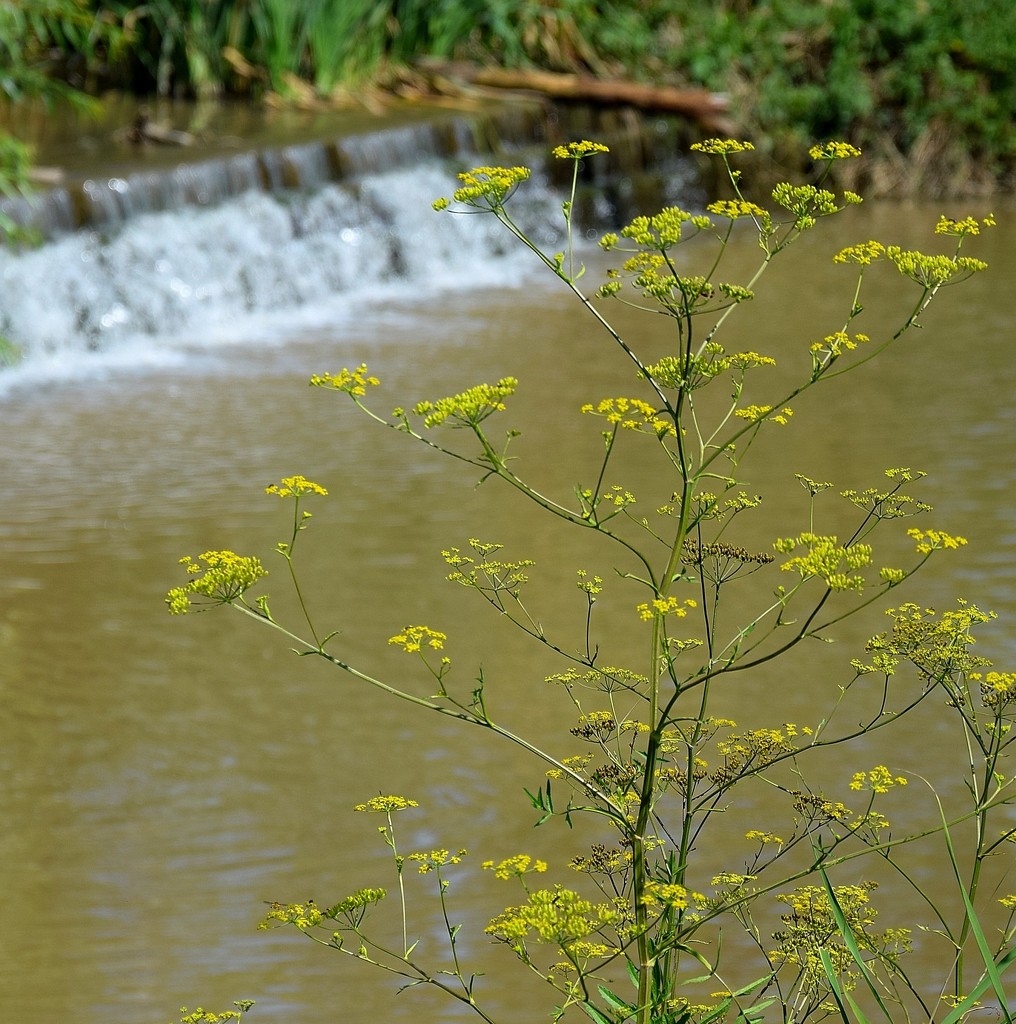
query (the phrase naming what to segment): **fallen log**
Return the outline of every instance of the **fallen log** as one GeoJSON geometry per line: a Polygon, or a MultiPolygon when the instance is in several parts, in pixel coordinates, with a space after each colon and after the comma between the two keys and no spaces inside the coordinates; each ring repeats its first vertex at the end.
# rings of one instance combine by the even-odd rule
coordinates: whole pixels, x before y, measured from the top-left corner
{"type": "Polygon", "coordinates": [[[531,69],[506,69],[428,61],[421,66],[427,71],[438,73],[452,80],[458,79],[476,86],[498,89],[537,92],[554,99],[581,101],[607,105],[612,104],[631,106],[641,109],[682,114],[698,122],[708,130],[729,134],[732,125],[724,115],[728,108],[727,96],[702,89],[650,85],[629,80],[603,79],[588,75],[555,73],[531,69]]]}

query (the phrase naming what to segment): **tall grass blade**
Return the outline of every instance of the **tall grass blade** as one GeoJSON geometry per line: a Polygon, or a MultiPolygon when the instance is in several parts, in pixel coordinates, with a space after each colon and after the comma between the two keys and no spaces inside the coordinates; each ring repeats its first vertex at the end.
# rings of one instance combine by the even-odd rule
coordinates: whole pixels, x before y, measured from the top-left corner
{"type": "MultiPolygon", "coordinates": [[[[957,859],[946,817],[940,801],[936,794],[936,799],[942,823],[943,833],[951,866],[961,895],[968,924],[973,935],[984,966],[984,974],[974,991],[984,992],[988,986],[993,990],[1006,1024],[1012,1024],[1013,1017],[1009,1009],[1007,997],[997,964],[988,944],[976,912],[961,876],[957,859]]],[[[1016,950],[1010,949],[1000,962],[1010,963],[1016,954],[1016,950]]],[[[955,1009],[947,1019],[954,1018],[956,1014],[955,1009]]]]}
{"type": "MultiPolygon", "coordinates": [[[[848,923],[839,904],[832,886],[824,869],[818,868],[829,902],[832,915],[838,930],[868,989],[889,1023],[893,1024],[893,1015],[886,1006],[876,985],[875,980],[860,952],[848,923]]],[[[847,996],[856,1014],[861,1012],[851,997],[847,996]]],[[[823,967],[827,966],[828,955],[823,955],[823,967]]],[[[827,976],[832,965],[829,959],[827,976]]]]}
{"type": "Polygon", "coordinates": [[[844,999],[849,999],[851,1007],[855,1013],[859,1024],[869,1024],[867,1018],[848,995],[842,991],[829,954],[823,947],[820,951],[820,956],[832,996],[835,1002],[843,1024],[851,1024],[851,1019],[844,1004],[844,999]]]}

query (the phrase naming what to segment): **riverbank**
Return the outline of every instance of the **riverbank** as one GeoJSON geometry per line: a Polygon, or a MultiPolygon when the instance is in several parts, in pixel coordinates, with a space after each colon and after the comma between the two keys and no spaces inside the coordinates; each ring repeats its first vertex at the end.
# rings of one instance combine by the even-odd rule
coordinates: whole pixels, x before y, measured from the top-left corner
{"type": "MultiPolygon", "coordinates": [[[[447,0],[436,8],[419,0],[324,0],[313,4],[267,5],[259,15],[226,0],[162,0],[139,8],[108,0],[15,0],[13,12],[34,15],[0,19],[0,53],[8,58],[6,93],[16,105],[38,94],[79,98],[111,88],[154,97],[230,97],[260,104],[377,111],[393,97],[430,102],[470,102],[476,91],[427,70],[434,59],[532,76],[550,72],[584,76],[609,92],[613,83],[630,87],[703,90],[728,97],[729,131],[748,139],[779,168],[798,169],[797,155],[816,141],[843,138],[864,151],[858,185],[871,197],[983,195],[1016,187],[1016,8],[1007,0],[961,5],[948,0],[791,0],[777,5],[739,0],[677,5],[670,0],[565,0],[544,4],[447,0]]],[[[25,154],[12,145],[0,152],[0,183],[20,181],[25,154]]],[[[0,131],[11,120],[0,109],[0,131]]]]}

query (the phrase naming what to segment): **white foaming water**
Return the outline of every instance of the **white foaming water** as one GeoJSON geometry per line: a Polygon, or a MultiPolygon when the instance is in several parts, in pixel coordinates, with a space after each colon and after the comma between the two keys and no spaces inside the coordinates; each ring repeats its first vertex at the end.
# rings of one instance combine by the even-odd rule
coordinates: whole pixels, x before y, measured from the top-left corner
{"type": "MultiPolygon", "coordinates": [[[[0,393],[26,385],[183,362],[222,345],[282,342],[296,330],[329,325],[364,307],[391,300],[497,282],[501,286],[520,285],[537,264],[492,218],[434,213],[431,202],[455,186],[452,172],[437,164],[367,176],[357,182],[328,185],[311,192],[267,194],[253,191],[209,209],[188,207],[134,217],[114,232],[83,231],[21,253],[0,249],[0,333],[20,351],[20,362],[0,371],[0,393]]],[[[553,224],[560,224],[560,197],[532,181],[513,201],[513,214],[527,231],[554,245],[553,224]]]]}

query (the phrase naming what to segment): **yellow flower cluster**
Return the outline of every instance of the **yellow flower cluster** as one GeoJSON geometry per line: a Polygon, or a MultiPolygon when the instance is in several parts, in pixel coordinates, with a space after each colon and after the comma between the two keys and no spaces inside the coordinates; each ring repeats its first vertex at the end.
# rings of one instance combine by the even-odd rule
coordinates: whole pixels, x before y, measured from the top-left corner
{"type": "Polygon", "coordinates": [[[856,791],[869,791],[875,794],[884,794],[895,786],[905,786],[909,783],[905,776],[894,776],[885,765],[878,765],[868,772],[861,771],[854,774],[850,783],[850,789],[856,791]]]}
{"type": "Polygon", "coordinates": [[[459,394],[434,401],[420,401],[414,408],[414,414],[424,417],[424,426],[433,427],[451,420],[452,426],[474,428],[491,414],[505,409],[504,399],[514,393],[518,383],[515,377],[504,377],[494,384],[479,384],[459,394]]]}
{"type": "MultiPolygon", "coordinates": [[[[854,957],[840,936],[829,898],[823,886],[804,886],[791,893],[778,895],[776,899],[788,905],[790,912],[781,915],[784,926],[772,935],[777,944],[771,955],[773,959],[794,965],[801,971],[803,980],[817,993],[824,991],[827,983],[829,965],[848,984],[852,984],[856,969],[854,957]]],[[[857,885],[833,886],[836,902],[856,945],[870,955],[892,961],[909,949],[909,929],[873,930],[877,914],[870,904],[869,892],[877,886],[873,881],[857,885]]]]}
{"type": "Polygon", "coordinates": [[[530,937],[569,948],[575,943],[586,939],[621,919],[619,913],[611,904],[595,904],[573,891],[557,885],[552,889],[537,890],[529,894],[528,902],[520,907],[510,907],[490,921],[485,931],[518,949],[530,937]]]}
{"type": "Polygon", "coordinates": [[[275,901],[270,905],[270,909],[263,921],[258,926],[261,930],[267,929],[275,923],[282,924],[291,924],[301,930],[306,930],[320,924],[324,915],[312,899],[304,903],[282,904],[275,901]]]}
{"type": "Polygon", "coordinates": [[[378,903],[387,896],[387,890],[379,887],[360,889],[328,909],[325,913],[326,917],[334,919],[340,916],[345,916],[354,920],[359,920],[368,906],[378,903]]]}
{"type": "Polygon", "coordinates": [[[619,425],[623,429],[651,433],[660,438],[677,434],[674,425],[661,418],[657,409],[640,398],[617,397],[603,399],[594,407],[590,402],[580,408],[581,413],[601,416],[613,425],[619,425]]]}
{"type": "Polygon", "coordinates": [[[872,550],[870,545],[854,543],[848,546],[840,546],[836,537],[806,532],[795,538],[783,538],[774,542],[774,548],[781,553],[788,554],[800,546],[807,548],[806,553],[791,558],[781,566],[781,570],[797,572],[803,580],[817,578],[823,580],[830,590],[838,591],[853,590],[859,592],[863,589],[865,581],[861,575],[849,575],[871,564],[872,550]]]}
{"type": "Polygon", "coordinates": [[[686,599],[682,602],[679,598],[672,595],[664,598],[655,598],[652,602],[636,605],[636,611],[642,621],[652,621],[655,616],[662,616],[671,615],[677,617],[685,617],[690,609],[697,607],[697,602],[693,599],[686,599]]]}
{"type": "MultiPolygon", "coordinates": [[[[585,970],[591,960],[598,960],[616,956],[620,952],[617,947],[604,944],[585,941],[576,941],[568,946],[568,954],[585,970]]],[[[563,961],[553,965],[549,974],[576,972],[576,965],[570,961],[563,961]]]]}
{"type": "Polygon", "coordinates": [[[379,795],[369,799],[364,803],[354,806],[354,811],[361,812],[374,812],[387,813],[404,809],[415,808],[419,806],[417,801],[396,795],[379,795]]]}
{"type": "Polygon", "coordinates": [[[717,368],[719,373],[733,368],[743,370],[766,366],[776,366],[776,360],[771,357],[762,355],[753,351],[727,354],[715,360],[713,366],[717,368]]]}
{"type": "Polygon", "coordinates": [[[377,386],[381,383],[378,378],[368,375],[367,364],[360,364],[355,370],[344,368],[337,374],[328,373],[320,375],[313,375],[309,382],[311,386],[324,387],[334,390],[345,392],[353,397],[360,397],[366,394],[367,386],[377,386]]]}
{"type": "Polygon", "coordinates": [[[882,243],[872,240],[871,240],[841,249],[833,258],[833,263],[851,263],[859,265],[868,265],[885,255],[886,249],[882,243]]]}
{"type": "Polygon", "coordinates": [[[943,550],[956,549],[967,544],[967,540],[962,537],[950,535],[942,531],[910,529],[907,534],[916,542],[916,549],[919,554],[928,554],[936,550],[943,550]]]}
{"type": "Polygon", "coordinates": [[[580,724],[569,731],[573,734],[583,739],[601,741],[608,737],[617,730],[617,723],[612,711],[593,711],[580,715],[578,720],[580,724]]]}
{"type": "Polygon", "coordinates": [[[587,156],[609,152],[609,148],[604,144],[583,140],[555,147],[552,151],[553,156],[560,159],[581,159],[587,156]]]}
{"type": "Polygon", "coordinates": [[[677,206],[671,206],[663,209],[653,216],[639,215],[627,225],[620,229],[620,234],[614,233],[605,234],[600,241],[599,245],[607,251],[614,249],[620,244],[620,237],[629,240],[640,246],[659,252],[664,252],[681,241],[684,225],[689,224],[700,231],[711,227],[710,219],[703,215],[696,215],[677,206]]]}
{"type": "Polygon", "coordinates": [[[761,728],[746,731],[742,734],[732,734],[717,743],[717,749],[726,761],[721,776],[723,780],[728,780],[735,774],[739,774],[748,769],[755,771],[764,767],[786,754],[792,753],[798,749],[794,741],[795,729],[788,730],[769,728],[761,728]]]}
{"type": "Polygon", "coordinates": [[[827,355],[831,358],[836,358],[845,351],[854,350],[858,344],[867,343],[870,339],[869,335],[858,333],[852,337],[844,331],[839,331],[825,337],[822,341],[813,343],[809,349],[814,353],[827,355]]]}
{"type": "Polygon", "coordinates": [[[707,212],[733,220],[745,217],[758,218],[768,222],[769,214],[756,204],[740,199],[734,200],[720,200],[709,204],[706,208],[707,212]]]}
{"type": "Polygon", "coordinates": [[[904,250],[897,246],[889,246],[886,250],[886,254],[890,261],[894,263],[901,274],[925,288],[936,288],[947,283],[965,279],[973,274],[987,268],[987,263],[970,257],[938,255],[927,255],[915,250],[904,250]]]}
{"type": "Polygon", "coordinates": [[[497,878],[504,880],[514,877],[520,878],[526,874],[547,872],[547,863],[524,854],[520,854],[505,859],[497,863],[491,860],[483,862],[482,866],[483,870],[491,870],[497,878]]]}
{"type": "Polygon", "coordinates": [[[743,874],[732,872],[722,872],[712,877],[710,884],[715,887],[720,887],[738,889],[745,885],[746,882],[755,880],[756,876],[749,874],[743,874]]]}
{"type": "Polygon", "coordinates": [[[879,570],[879,576],[882,581],[892,586],[899,585],[906,577],[906,572],[902,569],[891,567],[881,567],[879,570]]]}
{"type": "MultiPolygon", "coordinates": [[[[684,359],[670,355],[664,356],[656,364],[647,364],[644,369],[647,376],[661,386],[676,389],[682,387],[690,388],[714,378],[727,370],[739,370],[742,376],[748,369],[776,365],[776,360],[753,351],[725,354],[722,346],[716,343],[708,343],[701,356],[684,359]]],[[[749,289],[741,289],[733,285],[721,284],[716,285],[720,291],[737,301],[747,301],[755,296],[749,289]]]]}
{"type": "Polygon", "coordinates": [[[808,151],[809,156],[814,160],[835,160],[859,157],[862,153],[859,149],[850,144],[840,141],[831,141],[824,144],[811,147],[808,151]]]}
{"type": "Polygon", "coordinates": [[[994,216],[989,215],[980,221],[972,217],[968,217],[961,220],[955,220],[942,215],[935,226],[934,233],[939,234],[961,237],[981,234],[981,226],[988,227],[993,227],[996,223],[994,216]]]}
{"type": "MultiPolygon", "coordinates": [[[[500,208],[513,190],[520,184],[529,179],[531,173],[530,168],[519,166],[509,168],[492,166],[481,166],[457,175],[462,184],[452,195],[454,201],[472,207],[495,210],[500,208]]],[[[450,204],[447,198],[441,197],[433,203],[433,209],[440,211],[448,208],[450,204]]]]}
{"type": "Polygon", "coordinates": [[[684,910],[688,905],[688,893],[684,886],[677,884],[648,881],[640,901],[643,905],[653,908],[684,910]]]}
{"type": "Polygon", "coordinates": [[[307,479],[301,475],[283,478],[279,484],[271,484],[265,488],[265,494],[275,494],[281,498],[292,497],[301,497],[305,495],[312,494],[327,496],[328,492],[324,487],[307,479]]]}
{"type": "Polygon", "coordinates": [[[227,1024],[227,1022],[239,1020],[254,1004],[254,1000],[239,1000],[232,1003],[237,1009],[218,1012],[209,1011],[200,1007],[191,1012],[185,1007],[180,1008],[180,1024],[227,1024]]]}
{"type": "Polygon", "coordinates": [[[793,410],[787,406],[772,416],[773,406],[767,405],[752,405],[735,411],[735,416],[753,422],[760,422],[764,420],[781,425],[785,425],[789,422],[789,418],[793,416],[793,410]]]}
{"type": "Polygon", "coordinates": [[[870,665],[853,662],[854,669],[860,672],[876,671],[891,676],[900,661],[910,661],[925,680],[946,684],[957,677],[991,665],[988,659],[973,654],[968,650],[975,642],[971,632],[973,626],[987,622],[995,617],[994,613],[985,612],[961,599],[956,610],[944,612],[936,619],[935,611],[910,602],[886,610],[886,614],[894,619],[893,631],[874,636],[865,644],[865,650],[874,654],[870,665]]]}
{"type": "Polygon", "coordinates": [[[459,849],[457,853],[452,855],[448,849],[439,849],[426,852],[411,853],[407,859],[419,863],[419,873],[425,874],[447,865],[455,865],[460,863],[462,859],[468,852],[464,849],[459,849]]]}
{"type": "Polygon", "coordinates": [[[590,597],[591,600],[595,600],[597,595],[601,593],[603,589],[603,578],[597,575],[590,576],[585,570],[577,570],[578,580],[575,585],[590,597]]]}
{"type": "Polygon", "coordinates": [[[203,552],[196,561],[189,556],[182,557],[179,561],[193,577],[185,586],[171,589],[167,594],[166,603],[171,614],[186,614],[192,606],[191,595],[203,596],[216,604],[229,603],[236,600],[260,579],[268,574],[255,556],[242,556],[227,550],[203,552]]]}
{"type": "Polygon", "coordinates": [[[758,830],[750,830],[745,833],[745,838],[750,842],[755,842],[761,845],[773,845],[782,846],[786,842],[783,838],[771,832],[767,832],[758,830]]]}
{"type": "Polygon", "coordinates": [[[631,689],[648,683],[648,677],[623,667],[605,666],[601,668],[595,668],[582,672],[571,668],[562,673],[553,674],[545,677],[545,682],[562,684],[567,686],[578,685],[610,692],[619,689],[631,689]]]}
{"type": "Polygon", "coordinates": [[[623,488],[619,485],[612,485],[602,496],[604,501],[614,505],[619,508],[623,508],[636,503],[636,498],[631,492],[623,488]]]}
{"type": "Polygon", "coordinates": [[[816,216],[830,215],[837,212],[834,193],[809,185],[795,186],[783,181],[773,189],[772,198],[777,204],[796,216],[796,226],[805,229],[814,225],[816,216]]]}
{"type": "Polygon", "coordinates": [[[753,151],[755,147],[749,142],[730,139],[722,139],[715,138],[692,144],[690,148],[694,151],[715,155],[726,155],[753,151]]]}
{"type": "Polygon", "coordinates": [[[589,856],[576,856],[569,863],[569,867],[581,873],[609,875],[619,871],[626,871],[632,862],[632,854],[629,848],[624,850],[617,848],[607,847],[601,844],[592,844],[589,856]]]}
{"type": "Polygon", "coordinates": [[[401,633],[389,638],[388,643],[402,648],[406,653],[416,653],[421,651],[424,646],[437,650],[443,649],[444,643],[447,639],[447,635],[441,632],[432,630],[428,627],[421,625],[411,625],[405,627],[401,633]]]}
{"type": "Polygon", "coordinates": [[[441,554],[447,564],[455,569],[447,576],[446,580],[477,589],[486,594],[494,594],[506,591],[516,597],[522,585],[528,582],[529,577],[525,570],[537,564],[531,559],[522,559],[511,561],[489,559],[488,555],[501,549],[503,545],[495,543],[484,543],[475,538],[470,538],[468,543],[479,556],[479,560],[464,554],[456,547],[442,550],[441,554]]]}
{"type": "Polygon", "coordinates": [[[980,673],[970,673],[970,679],[978,683],[982,700],[985,706],[994,709],[1002,708],[1016,699],[1016,673],[1008,673],[990,672],[985,676],[980,673]]]}

